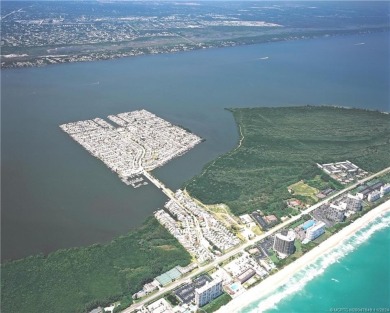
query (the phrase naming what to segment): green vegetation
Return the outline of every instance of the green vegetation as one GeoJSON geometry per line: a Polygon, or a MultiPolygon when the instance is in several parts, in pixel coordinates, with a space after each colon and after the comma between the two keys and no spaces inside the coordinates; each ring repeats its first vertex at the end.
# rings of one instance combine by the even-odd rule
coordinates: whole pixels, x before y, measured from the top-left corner
{"type": "Polygon", "coordinates": [[[289,186],[288,189],[290,189],[292,195],[296,196],[298,195],[304,197],[304,202],[309,204],[313,204],[319,200],[316,196],[319,192],[319,190],[315,188],[310,186],[303,181],[300,181],[296,183],[289,186]]]}
{"type": "Polygon", "coordinates": [[[346,221],[334,224],[333,226],[327,229],[327,232],[331,235],[335,234],[345,227],[349,225],[350,224],[350,220],[346,220],[346,221]]]}
{"type": "Polygon", "coordinates": [[[300,219],[299,219],[289,226],[289,228],[294,229],[305,222],[301,217],[300,219]]]}
{"type": "Polygon", "coordinates": [[[280,260],[279,259],[276,255],[275,251],[273,250],[272,249],[272,254],[269,255],[270,260],[276,265],[278,264],[280,260]]]}
{"type": "Polygon", "coordinates": [[[179,304],[180,302],[179,300],[174,294],[170,293],[169,294],[165,296],[165,299],[173,306],[175,306],[179,304]]]}
{"type": "MultiPolygon", "coordinates": [[[[319,243],[315,241],[312,241],[308,243],[303,245],[301,241],[296,239],[294,243],[295,247],[295,252],[287,257],[283,259],[279,259],[275,256],[273,257],[277,259],[276,263],[271,257],[271,259],[278,268],[279,269],[281,269],[290,264],[299,258],[304,254],[312,249],[318,245],[319,243]]],[[[318,238],[324,237],[324,235],[322,235],[318,238]]]]}
{"type": "MultiPolygon", "coordinates": [[[[237,215],[259,209],[266,213],[273,213],[278,216],[297,214],[295,210],[286,207],[285,200],[291,197],[286,188],[294,183],[294,197],[312,197],[316,189],[332,188],[339,189],[341,185],[325,175],[316,167],[316,163],[323,163],[350,160],[365,170],[376,172],[390,165],[390,116],[377,112],[325,107],[297,107],[293,108],[261,108],[232,110],[243,136],[240,146],[208,165],[202,173],[187,184],[186,188],[191,194],[207,204],[225,203],[230,207],[213,207],[221,214],[229,215],[229,208],[237,215]]],[[[106,244],[58,251],[47,256],[37,255],[1,265],[1,283],[2,311],[9,313],[17,312],[85,312],[99,305],[104,305],[120,300],[122,310],[133,302],[131,295],[156,276],[178,265],[186,265],[191,261],[191,257],[176,240],[152,216],[139,228],[106,244]]],[[[296,253],[283,260],[278,260],[274,252],[269,258],[281,269],[351,222],[347,220],[327,230],[326,234],[306,245],[296,244],[296,253]]],[[[230,295],[224,294],[200,310],[211,313],[231,300],[230,295]]],[[[386,199],[381,199],[353,217],[354,219],[386,199]]],[[[178,301],[171,293],[165,296],[173,305],[178,301]]],[[[385,181],[390,183],[390,174],[383,176],[385,181]]],[[[222,264],[226,264],[239,255],[234,255],[222,264]]],[[[310,217],[304,216],[297,224],[310,217]]]]}
{"type": "MultiPolygon", "coordinates": [[[[304,254],[316,247],[318,245],[315,241],[311,241],[304,245],[301,245],[302,254],[304,254]]],[[[324,234],[319,237],[325,236],[325,234],[324,234]]]]}
{"type": "Polygon", "coordinates": [[[384,183],[387,184],[385,183],[390,183],[390,173],[380,176],[380,180],[384,183]]]}
{"type": "Polygon", "coordinates": [[[283,201],[291,197],[286,187],[302,179],[312,187],[317,175],[330,184],[338,185],[329,178],[326,180],[324,173],[316,167],[316,163],[325,163],[349,160],[367,171],[376,172],[390,165],[390,116],[381,112],[330,107],[306,107],[234,109],[231,110],[242,134],[240,146],[207,165],[202,173],[187,183],[186,188],[190,194],[206,204],[226,203],[234,214],[238,215],[260,209],[264,212],[280,216],[289,214],[283,201]]]}
{"type": "Polygon", "coordinates": [[[309,214],[303,214],[301,217],[305,222],[312,219],[311,215],[309,214]]]}
{"type": "Polygon", "coordinates": [[[253,226],[251,229],[251,230],[254,234],[258,236],[262,234],[263,233],[260,228],[260,227],[256,225],[257,226],[253,226]]]}
{"type": "Polygon", "coordinates": [[[305,181],[305,183],[312,187],[317,189],[322,190],[329,188],[336,189],[334,190],[342,189],[343,185],[326,174],[324,173],[320,175],[317,175],[312,179],[305,181]]]}
{"type": "Polygon", "coordinates": [[[2,311],[8,313],[31,312],[84,312],[100,305],[104,305],[120,299],[122,304],[131,304],[131,295],[140,289],[144,283],[151,281],[154,277],[168,270],[177,265],[185,266],[190,262],[191,258],[174,237],[165,230],[154,217],[149,217],[141,227],[132,231],[127,235],[120,237],[105,245],[95,245],[85,248],[77,248],[57,251],[45,257],[41,255],[30,257],[4,264],[1,269],[2,277],[1,283],[2,311]]]}
{"type": "Polygon", "coordinates": [[[198,310],[199,313],[204,312],[211,313],[216,311],[221,307],[224,305],[225,305],[232,299],[231,296],[226,293],[223,294],[206,305],[198,310]]]}

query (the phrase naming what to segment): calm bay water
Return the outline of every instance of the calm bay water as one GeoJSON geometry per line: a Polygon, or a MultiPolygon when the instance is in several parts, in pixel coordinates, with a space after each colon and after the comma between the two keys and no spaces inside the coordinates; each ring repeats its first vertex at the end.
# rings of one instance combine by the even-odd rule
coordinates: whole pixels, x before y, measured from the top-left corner
{"type": "Polygon", "coordinates": [[[314,105],[331,104],[389,111],[389,33],[328,38],[189,52],[171,55],[148,56],[110,61],[72,64],[27,69],[3,70],[1,83],[2,127],[2,198],[1,245],[2,259],[14,259],[41,252],[46,253],[61,248],[85,245],[97,242],[104,242],[140,224],[167,200],[153,185],[134,190],[125,185],[99,161],[93,158],[58,128],[61,123],[97,117],[144,108],[174,123],[185,126],[207,140],[190,152],[155,171],[155,175],[174,189],[199,172],[206,163],[235,146],[238,136],[232,116],[223,109],[227,107],[278,106],[310,104],[314,105]]]}

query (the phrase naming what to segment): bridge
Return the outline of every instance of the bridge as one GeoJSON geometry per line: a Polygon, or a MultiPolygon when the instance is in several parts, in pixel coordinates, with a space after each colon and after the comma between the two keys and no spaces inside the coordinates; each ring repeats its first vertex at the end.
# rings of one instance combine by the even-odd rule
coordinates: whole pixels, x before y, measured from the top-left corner
{"type": "MultiPolygon", "coordinates": [[[[129,307],[122,311],[122,313],[131,313],[140,308],[144,305],[152,302],[160,298],[164,294],[173,290],[185,282],[205,271],[208,271],[217,266],[221,262],[225,261],[237,253],[244,250],[249,247],[269,236],[286,227],[299,219],[304,215],[309,213],[326,203],[332,200],[364,183],[376,177],[390,172],[390,166],[381,171],[367,177],[355,183],[318,203],[301,212],[300,214],[289,219],[282,223],[277,225],[263,234],[252,239],[239,246],[225,254],[217,258],[210,263],[202,266],[191,272],[191,274],[172,283],[168,286],[162,288],[157,292],[147,297],[141,301],[133,304],[129,307]]],[[[148,175],[143,174],[168,196],[169,192],[172,194],[172,198],[177,201],[173,196],[173,192],[158,180],[148,173],[144,172],[148,175]],[[150,176],[153,180],[149,179],[150,176]]]]}

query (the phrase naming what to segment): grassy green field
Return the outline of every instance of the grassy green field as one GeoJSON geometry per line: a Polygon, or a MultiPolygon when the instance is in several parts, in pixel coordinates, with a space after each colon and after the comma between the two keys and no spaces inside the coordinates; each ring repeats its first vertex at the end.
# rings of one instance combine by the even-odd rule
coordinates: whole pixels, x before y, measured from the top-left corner
{"type": "Polygon", "coordinates": [[[46,312],[84,312],[101,304],[103,305],[118,299],[130,304],[132,295],[147,281],[177,265],[187,265],[191,258],[174,237],[167,232],[157,221],[154,217],[151,217],[139,228],[124,236],[120,237],[105,245],[95,245],[85,248],[77,248],[57,251],[46,257],[42,256],[33,256],[2,265],[1,270],[1,311],[9,313],[32,312],[46,312]]]}
{"type": "Polygon", "coordinates": [[[316,195],[319,191],[319,190],[315,188],[310,186],[304,182],[300,181],[296,183],[289,186],[288,189],[290,189],[293,196],[299,195],[307,199],[308,200],[304,202],[310,203],[314,203],[318,201],[318,199],[316,195]]]}
{"type": "Polygon", "coordinates": [[[322,172],[316,167],[316,163],[325,163],[349,160],[367,171],[375,172],[390,165],[390,116],[379,112],[354,109],[347,109],[331,107],[306,107],[266,108],[230,109],[243,136],[240,146],[207,165],[201,174],[187,183],[186,188],[190,194],[206,204],[226,203],[233,213],[237,215],[260,209],[268,213],[274,213],[280,216],[285,215],[286,211],[284,200],[292,196],[287,191],[288,186],[301,180],[307,181],[309,185],[322,184],[317,175],[324,176],[322,172]]]}
{"type": "Polygon", "coordinates": [[[206,312],[207,313],[211,313],[217,311],[221,306],[225,305],[232,299],[231,296],[226,293],[223,293],[222,295],[215,299],[211,302],[206,305],[200,309],[199,308],[198,313],[202,313],[206,312]]]}

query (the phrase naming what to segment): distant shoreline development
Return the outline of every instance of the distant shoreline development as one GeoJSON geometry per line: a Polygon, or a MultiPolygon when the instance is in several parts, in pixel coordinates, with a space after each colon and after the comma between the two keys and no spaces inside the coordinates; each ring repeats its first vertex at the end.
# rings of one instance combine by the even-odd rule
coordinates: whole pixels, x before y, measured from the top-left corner
{"type": "MultiPolygon", "coordinates": [[[[214,211],[182,190],[172,191],[149,172],[163,165],[171,159],[184,153],[201,142],[201,138],[166,121],[145,110],[107,116],[115,126],[99,118],[60,125],[62,129],[94,156],[100,159],[128,185],[135,187],[145,184],[141,175],[155,185],[169,198],[164,207],[154,213],[155,218],[167,229],[194,258],[194,262],[185,267],[177,266],[154,278],[133,295],[135,303],[122,312],[134,312],[154,313],[171,312],[195,312],[200,308],[213,312],[233,298],[237,299],[220,310],[232,312],[249,302],[251,294],[260,290],[269,292],[337,243],[377,216],[389,211],[390,184],[388,178],[380,180],[390,172],[390,167],[371,175],[349,161],[317,165],[323,172],[347,186],[339,191],[329,189],[312,205],[303,206],[293,215],[283,217],[280,224],[274,215],[266,216],[260,211],[238,217],[224,213],[233,224],[228,223],[214,211]],[[263,231],[255,233],[256,227],[263,231]],[[348,223],[352,224],[339,232],[348,223]],[[376,201],[383,204],[376,207],[376,201]]],[[[290,186],[288,191],[293,194],[303,188],[311,189],[301,181],[290,186]]],[[[293,198],[288,201],[291,207],[301,202],[293,198]]]]}
{"type": "MultiPolygon", "coordinates": [[[[71,2],[60,5],[53,3],[37,3],[27,6],[23,3],[19,5],[9,4],[5,1],[2,7],[4,15],[0,18],[2,25],[1,33],[2,41],[1,68],[14,68],[113,59],[151,54],[172,53],[202,49],[234,46],[323,37],[345,34],[353,34],[388,31],[387,19],[380,21],[377,16],[374,23],[366,18],[355,25],[338,18],[330,24],[324,23],[322,27],[311,27],[312,22],[316,25],[316,15],[302,14],[301,9],[283,5],[269,6],[265,4],[253,6],[249,3],[230,3],[226,6],[223,2],[210,4],[202,2],[180,3],[164,3],[164,6],[154,3],[142,3],[122,2],[100,2],[82,6],[71,2]],[[266,13],[277,9],[278,15],[266,13]],[[289,14],[292,9],[295,14],[289,14]]],[[[363,10],[372,16],[376,16],[369,9],[375,9],[374,5],[363,10]]],[[[264,55],[257,60],[268,60],[264,55]]],[[[315,7],[323,7],[323,3],[315,7]]]]}
{"type": "Polygon", "coordinates": [[[0,6],[0,57],[2,102],[1,203],[1,246],[0,311],[8,313],[106,313],[247,313],[328,312],[340,308],[390,308],[390,249],[383,248],[390,246],[390,46],[389,1],[104,1],[49,1],[3,0],[0,6]]]}

